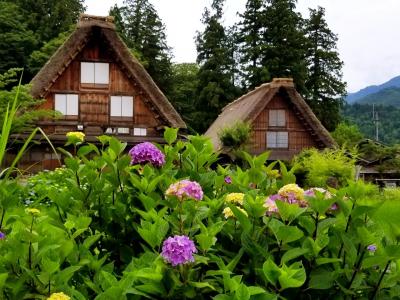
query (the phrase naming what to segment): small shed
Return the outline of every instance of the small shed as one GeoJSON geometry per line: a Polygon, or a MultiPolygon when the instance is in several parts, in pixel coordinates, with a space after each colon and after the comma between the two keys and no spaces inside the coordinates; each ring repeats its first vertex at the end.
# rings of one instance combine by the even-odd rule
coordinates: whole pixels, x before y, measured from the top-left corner
{"type": "Polygon", "coordinates": [[[264,84],[258,87],[229,104],[223,108],[222,112],[209,128],[205,134],[206,136],[210,137],[216,150],[222,150],[222,146],[219,138],[219,133],[223,128],[232,126],[235,122],[240,121],[249,122],[252,128],[250,145],[248,145],[249,152],[253,154],[259,154],[268,150],[272,151],[269,160],[288,160],[305,148],[309,148],[314,147],[320,149],[336,145],[336,143],[295,88],[292,78],[275,78],[272,82],[264,84]]]}
{"type": "MultiPolygon", "coordinates": [[[[162,142],[163,129],[166,126],[184,129],[186,125],[180,116],[157,85],[118,35],[112,17],[102,17],[86,15],[82,15],[75,30],[32,80],[31,94],[38,99],[46,99],[41,107],[56,110],[62,114],[61,118],[54,120],[42,120],[36,124],[43,129],[55,145],[63,145],[66,140],[66,133],[72,131],[81,131],[85,133],[88,141],[95,142],[97,136],[105,134],[114,135],[131,145],[145,141],[162,142]]],[[[57,164],[57,157],[51,153],[50,147],[45,145],[33,147],[24,158],[25,165],[36,164],[38,169],[45,168],[54,168],[57,164]]]]}

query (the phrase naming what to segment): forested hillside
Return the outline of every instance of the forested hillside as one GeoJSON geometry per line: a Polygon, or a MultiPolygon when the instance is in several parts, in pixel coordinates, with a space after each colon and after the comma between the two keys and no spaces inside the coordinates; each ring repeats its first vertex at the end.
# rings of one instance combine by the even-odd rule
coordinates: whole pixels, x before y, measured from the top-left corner
{"type": "MultiPolygon", "coordinates": [[[[400,143],[400,108],[392,106],[375,105],[374,109],[378,114],[378,121],[379,141],[388,144],[396,144],[400,143]]],[[[368,138],[375,138],[375,128],[372,115],[373,109],[373,104],[360,104],[356,103],[352,105],[345,105],[342,110],[343,118],[358,126],[361,132],[368,138]]]]}

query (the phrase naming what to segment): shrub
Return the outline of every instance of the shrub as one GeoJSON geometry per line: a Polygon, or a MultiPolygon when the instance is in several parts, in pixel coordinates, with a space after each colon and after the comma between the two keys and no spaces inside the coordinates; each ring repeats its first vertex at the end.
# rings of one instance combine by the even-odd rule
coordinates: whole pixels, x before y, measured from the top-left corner
{"type": "Polygon", "coordinates": [[[238,121],[232,126],[223,128],[219,134],[219,138],[223,147],[229,150],[236,150],[243,149],[248,143],[250,139],[251,135],[251,127],[249,123],[241,122],[243,121],[238,121]]]}
{"type": "Polygon", "coordinates": [[[316,186],[325,187],[330,185],[333,186],[346,186],[348,181],[354,180],[355,172],[355,159],[352,155],[344,149],[326,149],[322,151],[315,149],[308,149],[299,154],[298,156],[293,159],[293,168],[296,174],[302,174],[305,178],[304,184],[311,187],[316,186]]]}

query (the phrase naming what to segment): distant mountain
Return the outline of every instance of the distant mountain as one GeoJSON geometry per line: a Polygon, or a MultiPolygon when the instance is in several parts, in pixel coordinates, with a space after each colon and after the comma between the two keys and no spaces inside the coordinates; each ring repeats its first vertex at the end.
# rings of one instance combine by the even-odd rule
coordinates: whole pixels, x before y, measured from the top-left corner
{"type": "Polygon", "coordinates": [[[395,87],[399,87],[400,89],[400,76],[397,76],[386,82],[380,85],[375,85],[369,86],[357,92],[353,93],[349,93],[347,97],[346,98],[347,103],[351,104],[352,103],[358,102],[358,100],[367,96],[378,92],[387,88],[395,87]]]}
{"type": "Polygon", "coordinates": [[[368,95],[358,99],[355,102],[358,104],[373,104],[385,106],[393,106],[399,108],[400,108],[400,87],[389,87],[368,95]]]}

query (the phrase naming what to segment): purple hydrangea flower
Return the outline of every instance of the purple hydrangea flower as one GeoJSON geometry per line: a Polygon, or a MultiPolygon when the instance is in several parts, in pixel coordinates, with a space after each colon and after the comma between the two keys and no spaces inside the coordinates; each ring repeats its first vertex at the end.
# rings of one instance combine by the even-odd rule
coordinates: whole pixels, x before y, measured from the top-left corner
{"type": "Polygon", "coordinates": [[[0,240],[1,240],[5,239],[6,235],[4,233],[0,231],[0,240]]]}
{"type": "Polygon", "coordinates": [[[184,235],[175,235],[174,237],[170,237],[164,241],[162,248],[162,252],[161,254],[167,262],[172,264],[172,266],[176,266],[181,264],[185,264],[189,262],[194,262],[193,253],[197,253],[197,250],[193,241],[188,237],[184,235]]]}
{"type": "Polygon", "coordinates": [[[232,180],[230,176],[226,176],[224,179],[225,183],[227,184],[231,184],[232,182],[232,180]]]}
{"type": "Polygon", "coordinates": [[[198,201],[202,200],[203,196],[203,192],[201,187],[200,184],[194,181],[184,180],[180,181],[170,185],[166,192],[166,195],[171,196],[175,196],[179,199],[182,200],[184,197],[191,198],[198,201]]]}
{"type": "Polygon", "coordinates": [[[377,250],[377,246],[374,244],[370,244],[372,245],[367,246],[367,250],[370,252],[375,252],[377,250]]]}
{"type": "Polygon", "coordinates": [[[163,153],[154,145],[151,143],[147,142],[143,142],[134,146],[129,152],[130,155],[132,159],[131,158],[131,163],[132,165],[137,164],[146,163],[148,162],[152,164],[153,166],[160,167],[165,163],[165,157],[163,153]]]}

